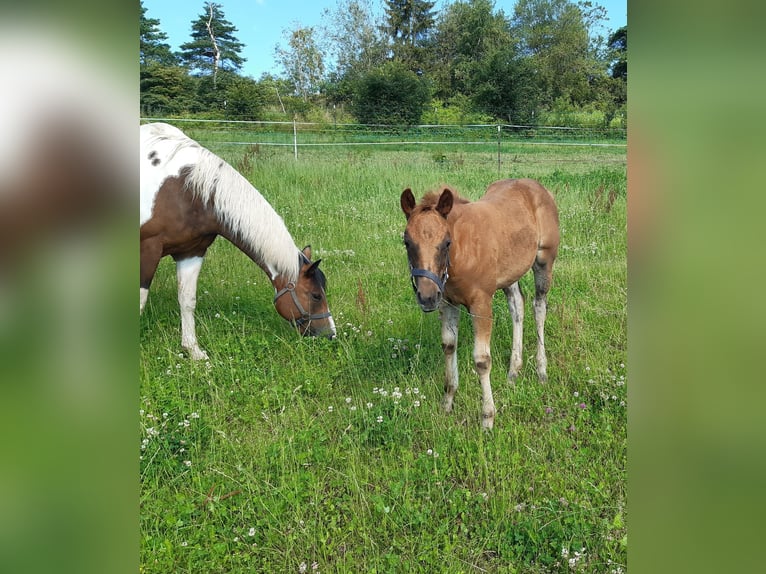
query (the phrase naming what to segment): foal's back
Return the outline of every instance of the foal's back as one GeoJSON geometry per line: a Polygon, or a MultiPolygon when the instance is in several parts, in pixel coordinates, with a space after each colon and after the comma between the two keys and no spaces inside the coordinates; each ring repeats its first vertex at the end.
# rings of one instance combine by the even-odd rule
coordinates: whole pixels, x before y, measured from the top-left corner
{"type": "Polygon", "coordinates": [[[483,197],[476,201],[456,207],[450,215],[453,219],[453,232],[461,245],[476,245],[475,237],[483,237],[483,262],[476,261],[470,272],[476,273],[483,267],[485,272],[495,267],[496,290],[505,287],[516,281],[529,270],[540,250],[552,251],[555,259],[559,241],[558,215],[553,196],[538,182],[531,179],[504,179],[490,184],[483,197]]]}

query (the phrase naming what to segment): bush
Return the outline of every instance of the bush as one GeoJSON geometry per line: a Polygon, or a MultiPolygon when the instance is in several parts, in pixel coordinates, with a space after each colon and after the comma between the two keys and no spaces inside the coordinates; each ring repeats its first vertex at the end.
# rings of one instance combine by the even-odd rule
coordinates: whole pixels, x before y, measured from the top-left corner
{"type": "Polygon", "coordinates": [[[430,99],[430,92],[425,81],[398,62],[389,62],[380,68],[369,73],[359,80],[353,93],[352,112],[359,122],[364,124],[413,125],[420,123],[421,118],[430,99]]]}

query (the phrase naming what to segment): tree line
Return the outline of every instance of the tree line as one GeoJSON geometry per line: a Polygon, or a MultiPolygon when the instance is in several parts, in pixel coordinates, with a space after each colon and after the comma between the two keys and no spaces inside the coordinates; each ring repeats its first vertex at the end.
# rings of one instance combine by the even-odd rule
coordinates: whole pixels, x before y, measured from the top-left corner
{"type": "Polygon", "coordinates": [[[226,119],[332,121],[354,121],[367,124],[470,123],[498,122],[515,124],[570,123],[625,124],[627,92],[627,26],[613,31],[606,37],[595,33],[606,19],[606,9],[589,1],[551,0],[517,0],[511,15],[495,8],[494,0],[455,0],[437,11],[433,0],[382,0],[382,13],[376,13],[370,0],[338,0],[335,8],[324,10],[321,27],[295,26],[282,32],[284,42],[275,47],[274,56],[283,73],[278,76],[264,74],[258,79],[242,75],[244,45],[236,38],[237,28],[226,18],[222,4],[206,1],[198,17],[191,22],[190,40],[173,53],[158,19],[149,18],[141,2],[140,29],[140,88],[143,115],[183,115],[226,119]]]}

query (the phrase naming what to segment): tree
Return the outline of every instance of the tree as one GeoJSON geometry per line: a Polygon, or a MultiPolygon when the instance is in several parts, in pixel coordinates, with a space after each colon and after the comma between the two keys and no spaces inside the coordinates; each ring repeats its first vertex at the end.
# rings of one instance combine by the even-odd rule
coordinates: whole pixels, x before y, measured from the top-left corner
{"type": "Polygon", "coordinates": [[[354,92],[352,111],[360,123],[394,125],[399,124],[414,125],[418,123],[430,98],[429,90],[424,80],[407,68],[400,62],[388,62],[378,69],[372,71],[361,78],[354,92]]]}
{"type": "Polygon", "coordinates": [[[312,95],[318,93],[320,84],[324,76],[324,53],[318,44],[315,38],[314,28],[298,26],[292,30],[284,30],[283,34],[287,40],[289,48],[284,49],[278,44],[275,49],[275,55],[279,59],[288,78],[295,87],[295,93],[305,101],[312,95]]]}
{"type": "Polygon", "coordinates": [[[246,78],[235,76],[227,87],[225,92],[226,102],[225,112],[227,117],[232,119],[249,120],[257,120],[266,102],[265,88],[250,78],[246,78]]]}
{"type": "Polygon", "coordinates": [[[146,9],[141,1],[140,6],[140,41],[139,45],[140,49],[140,65],[142,68],[152,63],[157,63],[165,65],[173,65],[177,64],[176,58],[172,53],[168,44],[164,42],[168,38],[166,34],[159,29],[160,20],[146,17],[146,9]]]}
{"type": "Polygon", "coordinates": [[[458,94],[469,95],[472,78],[484,58],[496,58],[496,54],[500,51],[510,54],[512,43],[509,24],[503,12],[495,13],[493,0],[458,0],[447,7],[437,23],[433,40],[433,48],[435,55],[432,73],[437,85],[436,96],[447,99],[458,94]]]}
{"type": "Polygon", "coordinates": [[[436,1],[430,0],[385,0],[385,12],[386,20],[382,30],[392,42],[392,49],[393,59],[402,62],[415,72],[421,73],[425,67],[426,48],[430,34],[435,24],[435,15],[433,9],[436,1]]]}
{"type": "Polygon", "coordinates": [[[588,27],[581,8],[568,0],[517,0],[512,21],[513,34],[519,39],[520,54],[530,60],[543,106],[551,106],[555,101],[582,104],[591,99],[591,79],[599,74],[599,63],[591,46],[588,27]]]}
{"type": "Polygon", "coordinates": [[[195,80],[189,76],[185,68],[178,66],[168,66],[155,62],[151,62],[141,68],[140,73],[140,102],[143,113],[152,114],[176,114],[190,111],[194,106],[195,80]]]}
{"type": "Polygon", "coordinates": [[[607,48],[611,51],[613,63],[611,69],[611,74],[613,78],[619,79],[627,81],[627,26],[623,26],[611,34],[607,42],[607,48]]]}
{"type": "Polygon", "coordinates": [[[243,46],[233,34],[238,30],[225,18],[221,5],[205,1],[203,13],[191,24],[191,32],[192,40],[180,46],[181,51],[180,56],[182,61],[191,71],[195,71],[200,75],[212,75],[213,90],[216,90],[219,69],[237,73],[246,60],[240,54],[243,46]]]}
{"type": "Polygon", "coordinates": [[[369,0],[339,0],[334,10],[326,9],[322,15],[329,23],[322,29],[329,47],[328,51],[335,61],[334,77],[344,80],[352,80],[362,74],[366,74],[386,61],[386,43],[374,21],[369,0]]]}

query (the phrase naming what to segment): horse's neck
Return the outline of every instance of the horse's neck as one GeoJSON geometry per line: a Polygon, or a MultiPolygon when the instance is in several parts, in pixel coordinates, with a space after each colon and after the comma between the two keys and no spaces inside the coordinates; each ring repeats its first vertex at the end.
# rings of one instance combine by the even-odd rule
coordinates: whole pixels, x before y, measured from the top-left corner
{"type": "Polygon", "coordinates": [[[295,281],[297,277],[298,265],[298,249],[296,245],[293,258],[295,263],[294,270],[285,270],[282,258],[277,259],[269,249],[256,249],[252,245],[237,234],[231,232],[223,227],[220,234],[233,244],[253,261],[268,277],[276,289],[280,289],[290,281],[295,281]]]}

